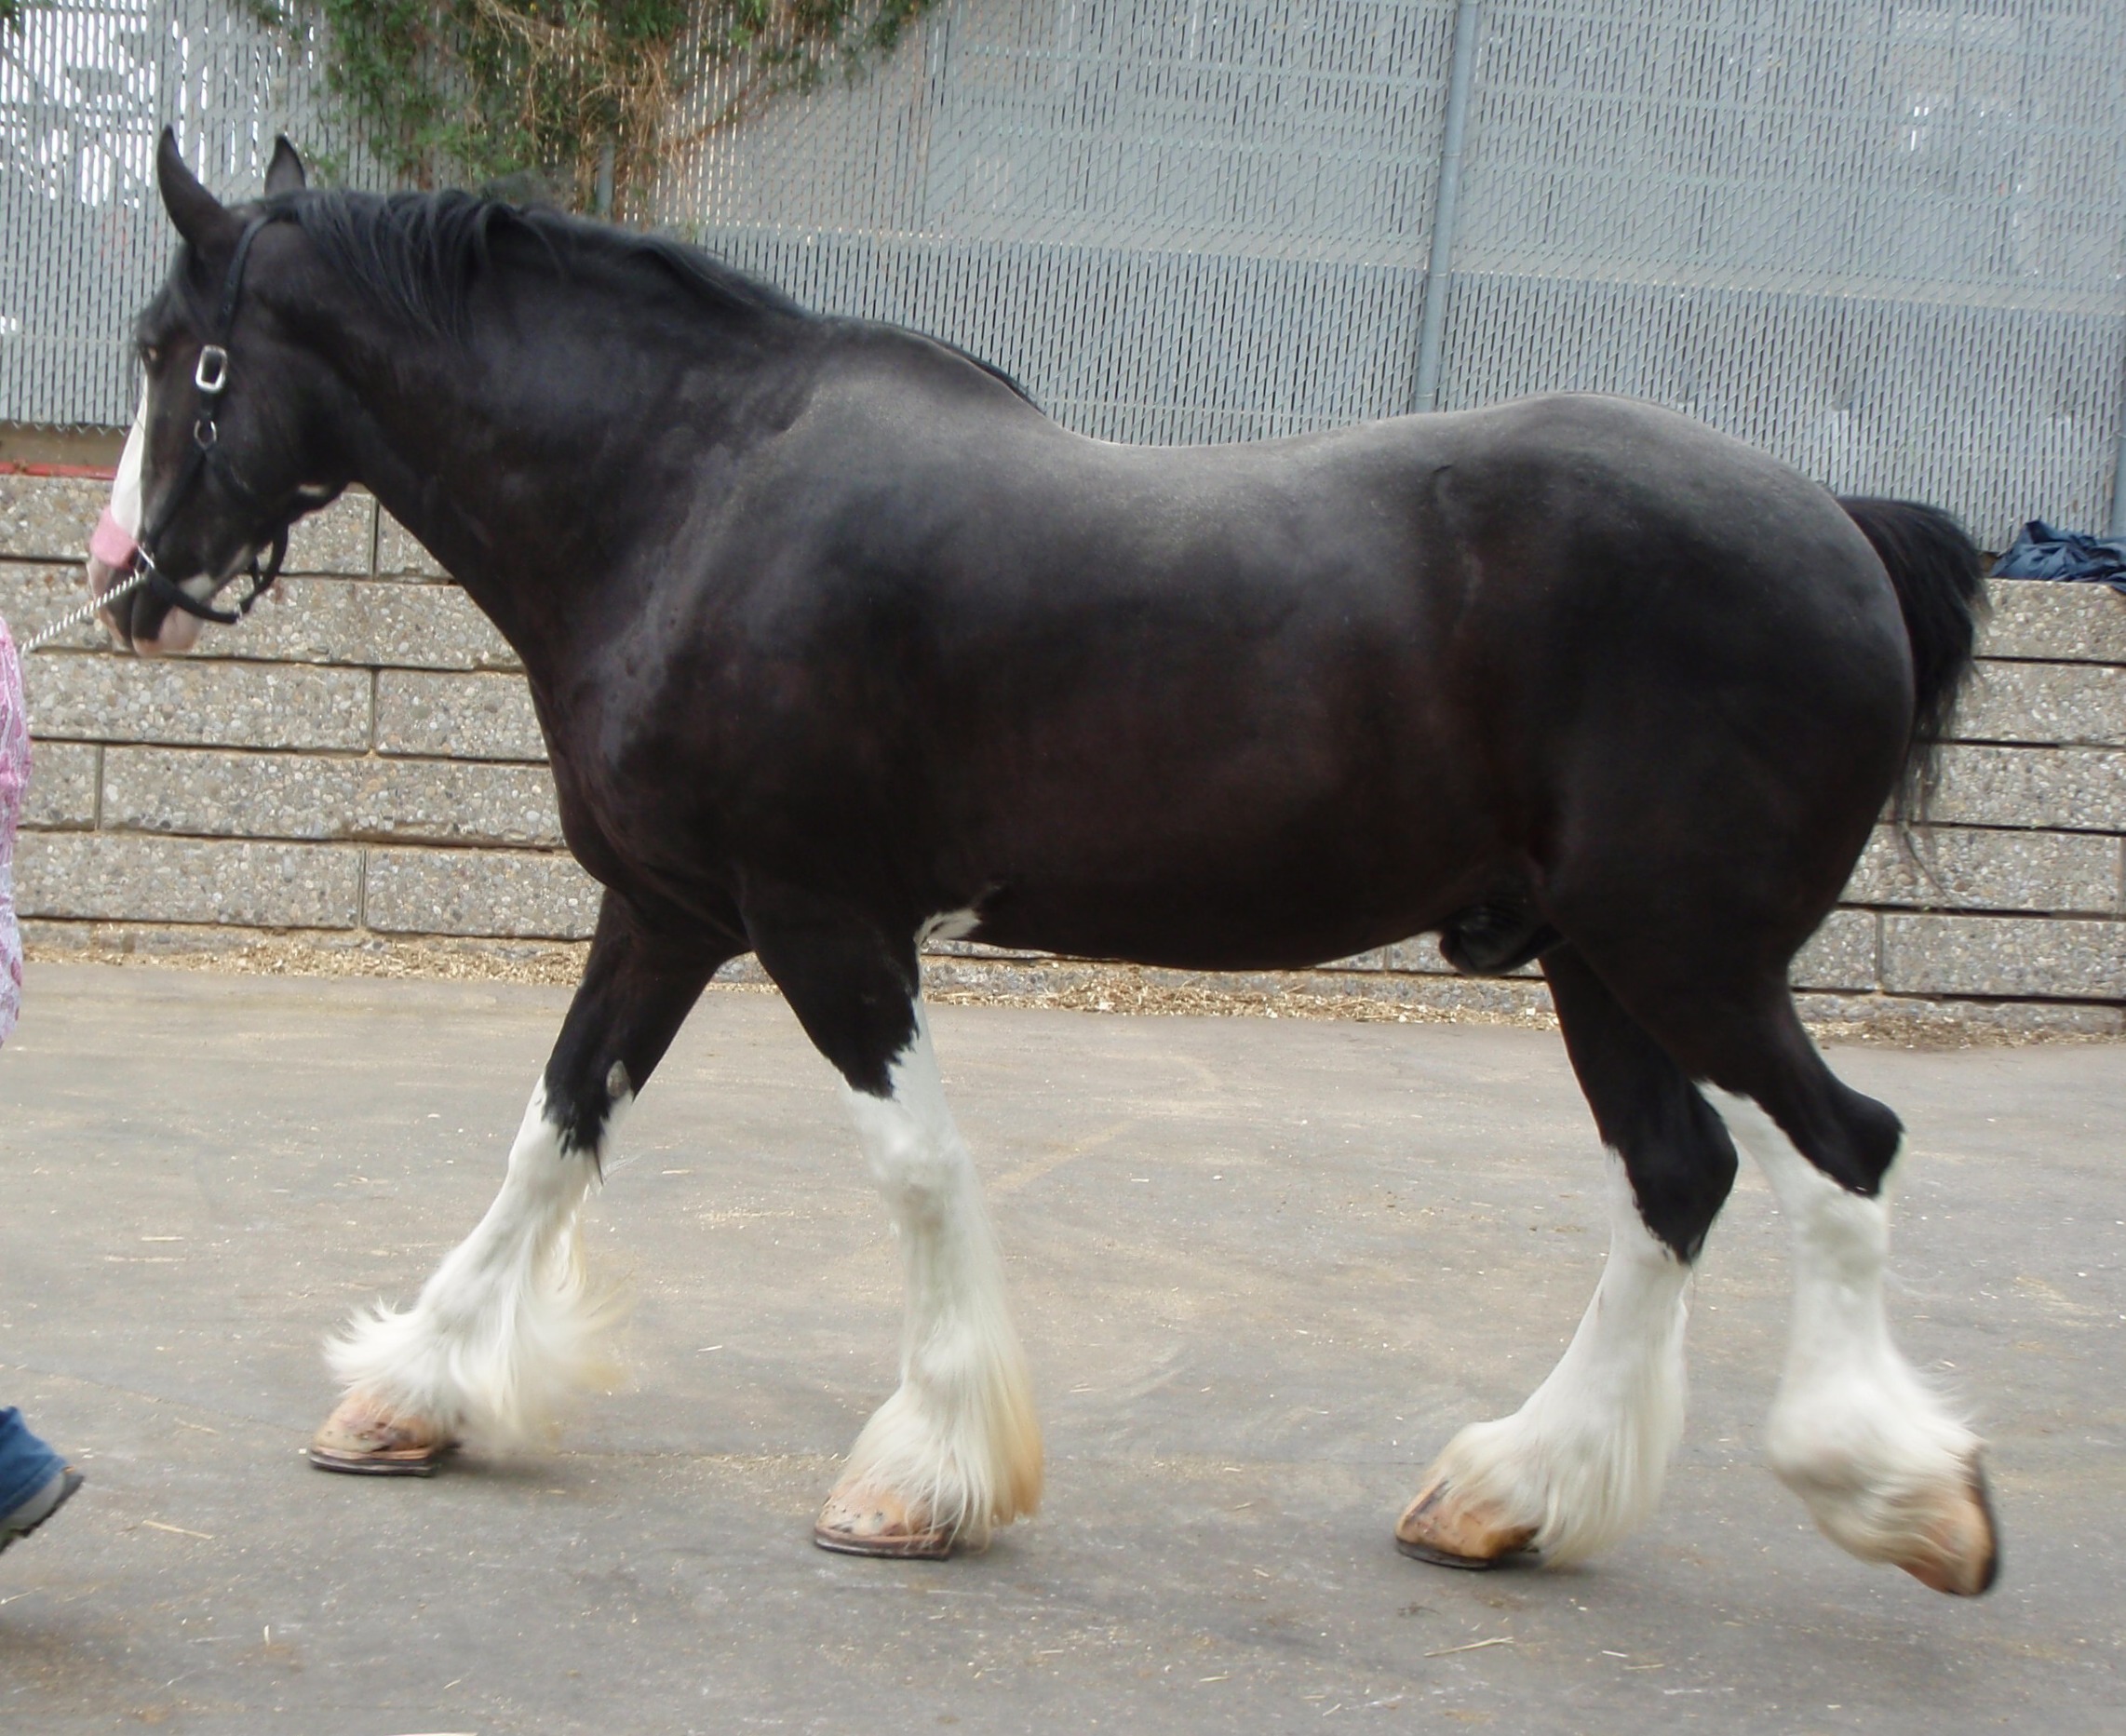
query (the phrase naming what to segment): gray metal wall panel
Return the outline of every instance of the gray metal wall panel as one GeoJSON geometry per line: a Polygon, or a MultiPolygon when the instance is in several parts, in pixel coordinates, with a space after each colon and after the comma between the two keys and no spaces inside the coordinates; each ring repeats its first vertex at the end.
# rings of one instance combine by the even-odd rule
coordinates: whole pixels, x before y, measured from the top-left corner
{"type": "MultiPolygon", "coordinates": [[[[1941,500],[1998,542],[2027,513],[2098,526],[2111,490],[2126,375],[2126,9],[2117,0],[1487,0],[1482,20],[1442,375],[1447,408],[1556,387],[1622,391],[1667,402],[1774,451],[1836,486],[1941,500]]],[[[1260,438],[1408,408],[1444,114],[1455,0],[952,0],[876,77],[769,106],[735,128],[711,126],[730,87],[704,93],[678,128],[697,135],[657,195],[656,215],[818,306],[921,325],[998,361],[1069,424],[1116,440],[1260,438]]],[[[205,0],[60,0],[0,55],[0,418],[122,422],[131,390],[123,331],[160,269],[165,238],[145,182],[155,127],[174,114],[213,185],[248,189],[280,115],[316,143],[315,62],[205,0]]]]}
{"type": "Polygon", "coordinates": [[[19,33],[0,33],[0,421],[66,425],[121,425],[131,421],[137,384],[129,338],[133,317],[167,270],[172,237],[153,187],[153,158],[161,126],[174,121],[188,159],[209,185],[230,197],[256,193],[276,132],[286,128],[333,154],[342,171],[362,184],[383,184],[367,155],[319,118],[319,72],[312,55],[212,0],[62,0],[24,10],[19,33]]]}
{"type": "Polygon", "coordinates": [[[1839,490],[1915,495],[1950,505],[1997,545],[2033,512],[2094,529],[2106,518],[2126,381],[2126,7],[2111,0],[1698,0],[1621,8],[1601,0],[1489,0],[1473,116],[1443,408],[1560,386],[1625,392],[1668,403],[1769,450],[1839,490]]]}
{"type": "Polygon", "coordinates": [[[1454,0],[972,0],[947,8],[880,78],[788,102],[710,139],[663,192],[662,216],[816,306],[923,326],[996,361],[1069,425],[1112,440],[1172,442],[1267,437],[1407,410],[1445,97],[1454,0]]]}

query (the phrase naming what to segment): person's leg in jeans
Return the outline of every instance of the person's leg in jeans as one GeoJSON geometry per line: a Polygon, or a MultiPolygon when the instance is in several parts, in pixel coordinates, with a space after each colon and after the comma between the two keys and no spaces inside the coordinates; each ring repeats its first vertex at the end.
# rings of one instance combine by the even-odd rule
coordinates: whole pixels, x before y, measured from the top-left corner
{"type": "Polygon", "coordinates": [[[0,1551],[35,1528],[74,1493],[82,1481],[22,1420],[19,1409],[0,1407],[0,1551]]]}

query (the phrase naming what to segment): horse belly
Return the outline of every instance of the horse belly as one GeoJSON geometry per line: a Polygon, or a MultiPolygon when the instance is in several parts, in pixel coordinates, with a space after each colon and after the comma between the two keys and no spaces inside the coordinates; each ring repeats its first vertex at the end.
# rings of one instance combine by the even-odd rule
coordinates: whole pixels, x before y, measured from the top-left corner
{"type": "Polygon", "coordinates": [[[1303,549],[1263,532],[1250,546],[1225,535],[1206,539],[1168,567],[1126,582],[1110,569],[1086,609],[1065,616],[1049,603],[984,646],[995,662],[955,665],[941,684],[951,747],[931,761],[949,840],[966,848],[961,882],[981,888],[982,936],[998,944],[1200,969],[1296,967],[1350,955],[1416,933],[1452,913],[1500,848],[1502,794],[1484,781],[1481,722],[1450,698],[1460,680],[1435,604],[1419,584],[1408,537],[1370,526],[1303,549]]]}
{"type": "Polygon", "coordinates": [[[1201,815],[1118,802],[1076,835],[1058,835],[1050,812],[1042,847],[988,881],[972,937],[1002,946],[1196,970],[1300,968],[1363,952],[1439,925],[1498,875],[1497,852],[1484,828],[1454,814],[1453,801],[1412,793],[1391,813],[1372,800],[1333,803],[1303,821],[1243,813],[1207,826],[1201,815]]]}

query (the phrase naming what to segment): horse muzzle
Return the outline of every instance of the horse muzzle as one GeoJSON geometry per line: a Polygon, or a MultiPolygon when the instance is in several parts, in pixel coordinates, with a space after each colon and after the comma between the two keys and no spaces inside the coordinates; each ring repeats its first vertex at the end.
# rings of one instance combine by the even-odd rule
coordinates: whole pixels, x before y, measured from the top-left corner
{"type": "MultiPolygon", "coordinates": [[[[199,637],[200,620],[136,591],[114,600],[100,616],[117,645],[143,656],[182,654],[193,649],[199,637]]],[[[139,558],[138,543],[107,508],[90,538],[86,574],[92,597],[103,598],[130,575],[139,558]]],[[[200,581],[187,581],[196,594],[200,581]]]]}

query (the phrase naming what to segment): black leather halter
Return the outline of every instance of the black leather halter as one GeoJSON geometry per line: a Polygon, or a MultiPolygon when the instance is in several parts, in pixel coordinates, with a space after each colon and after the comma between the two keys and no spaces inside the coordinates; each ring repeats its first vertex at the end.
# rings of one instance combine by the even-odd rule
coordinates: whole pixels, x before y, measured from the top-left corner
{"type": "MultiPolygon", "coordinates": [[[[229,378],[229,343],[249,254],[258,234],[277,216],[271,212],[251,218],[241,231],[228,268],[210,341],[201,348],[193,382],[198,397],[192,445],[175,482],[164,498],[155,523],[138,540],[134,564],[148,571],[147,589],[168,605],[205,620],[227,625],[238,622],[276,581],[287,552],[289,527],[282,524],[268,545],[263,567],[255,552],[249,568],[250,588],[235,611],[220,610],[195,599],[159,571],[152,550],[209,465],[217,462],[219,407],[229,378]]],[[[240,495],[249,492],[224,468],[224,477],[240,495]]]]}

